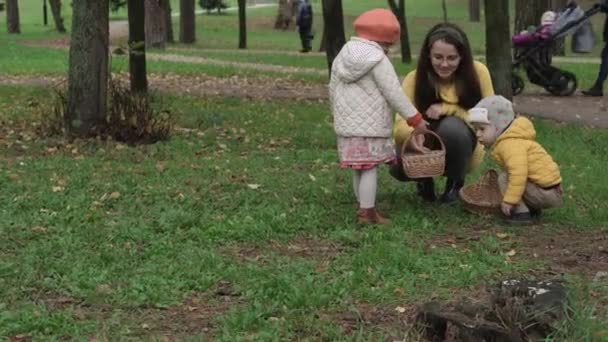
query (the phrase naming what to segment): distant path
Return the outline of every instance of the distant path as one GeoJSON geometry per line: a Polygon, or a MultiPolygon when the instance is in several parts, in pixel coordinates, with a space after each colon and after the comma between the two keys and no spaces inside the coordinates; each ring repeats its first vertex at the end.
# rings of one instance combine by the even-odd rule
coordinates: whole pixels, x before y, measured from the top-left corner
{"type": "MultiPolygon", "coordinates": [[[[109,26],[110,40],[115,39],[123,39],[128,37],[128,20],[111,20],[109,26]]],[[[253,9],[269,7],[275,7],[278,5],[274,3],[260,3],[258,4],[248,5],[247,8],[249,9],[253,9]]],[[[238,10],[238,7],[230,7],[223,10],[228,12],[238,10]]],[[[176,12],[172,11],[172,17],[179,17],[180,12],[176,12]]],[[[204,10],[197,10],[194,14],[203,14],[207,12],[204,10]]]]}
{"type": "MultiPolygon", "coordinates": [[[[218,78],[205,75],[192,76],[148,74],[151,89],[156,91],[179,94],[188,94],[198,96],[230,96],[269,100],[280,99],[317,100],[327,100],[328,93],[326,85],[308,83],[291,79],[274,77],[258,78],[243,78],[236,76],[225,78],[218,78]]],[[[608,96],[603,98],[591,98],[578,95],[566,97],[553,97],[540,92],[543,90],[530,89],[531,93],[518,96],[514,100],[517,111],[538,117],[563,122],[571,122],[579,125],[603,128],[608,128],[608,96]]],[[[0,85],[24,85],[55,86],[65,84],[65,78],[61,77],[35,76],[31,75],[19,76],[0,75],[0,85]]],[[[128,80],[126,73],[114,77],[120,79],[128,80]]]]}

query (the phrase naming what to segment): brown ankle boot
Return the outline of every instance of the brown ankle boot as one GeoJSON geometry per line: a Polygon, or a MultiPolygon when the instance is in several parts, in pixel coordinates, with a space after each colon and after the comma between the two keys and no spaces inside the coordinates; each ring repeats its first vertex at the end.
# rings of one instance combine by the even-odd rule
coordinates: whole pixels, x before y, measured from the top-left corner
{"type": "Polygon", "coordinates": [[[357,210],[357,220],[358,224],[386,224],[390,223],[390,220],[379,213],[375,208],[365,209],[361,208],[357,210]]]}

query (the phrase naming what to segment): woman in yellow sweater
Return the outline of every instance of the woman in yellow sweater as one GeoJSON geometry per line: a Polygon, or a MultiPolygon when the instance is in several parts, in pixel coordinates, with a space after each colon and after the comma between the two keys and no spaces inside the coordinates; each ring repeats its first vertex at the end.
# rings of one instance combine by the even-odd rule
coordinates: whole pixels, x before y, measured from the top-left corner
{"type": "MultiPolygon", "coordinates": [[[[403,85],[403,90],[408,97],[414,100],[414,104],[429,123],[429,128],[440,136],[446,147],[446,165],[444,175],[448,178],[440,201],[447,203],[458,199],[458,191],[463,186],[466,173],[478,165],[483,156],[483,147],[478,144],[475,133],[467,123],[468,109],[472,108],[483,98],[494,94],[493,87],[489,71],[482,63],[473,60],[472,54],[466,34],[458,26],[448,23],[441,23],[431,29],[424,40],[419,57],[417,68],[406,76],[403,85]]],[[[403,143],[409,140],[411,130],[403,119],[397,116],[394,124],[393,135],[399,152],[403,143]]],[[[436,200],[433,178],[419,180],[417,184],[418,195],[428,202],[436,200]]],[[[401,160],[398,164],[391,167],[390,174],[398,180],[409,181],[402,169],[401,160]]]]}

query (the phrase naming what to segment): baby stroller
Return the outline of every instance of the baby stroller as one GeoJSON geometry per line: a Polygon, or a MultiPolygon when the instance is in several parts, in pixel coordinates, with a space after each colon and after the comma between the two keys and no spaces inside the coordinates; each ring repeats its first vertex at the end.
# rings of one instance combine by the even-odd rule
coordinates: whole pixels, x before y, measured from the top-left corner
{"type": "MultiPolygon", "coordinates": [[[[582,25],[586,24],[590,17],[600,12],[600,8],[599,4],[586,11],[584,11],[573,2],[558,16],[554,23],[550,26],[550,35],[545,39],[523,44],[514,44],[514,59],[512,65],[514,71],[520,67],[524,69],[529,81],[543,87],[550,93],[557,96],[568,96],[574,93],[577,87],[577,80],[574,74],[560,69],[551,65],[552,56],[555,46],[555,42],[559,39],[578,30],[582,25]]],[[[520,94],[524,88],[524,79],[513,71],[512,76],[512,89],[513,95],[520,94]]]]}

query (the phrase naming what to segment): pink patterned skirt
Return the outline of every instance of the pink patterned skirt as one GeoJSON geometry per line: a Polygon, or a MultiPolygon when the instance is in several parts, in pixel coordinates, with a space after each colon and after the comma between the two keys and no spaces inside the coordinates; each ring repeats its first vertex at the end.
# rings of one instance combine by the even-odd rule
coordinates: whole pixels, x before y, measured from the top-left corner
{"type": "Polygon", "coordinates": [[[391,164],[396,162],[395,146],[393,142],[390,138],[374,137],[346,137],[338,136],[337,141],[339,159],[341,168],[365,169],[369,169],[381,164],[386,163],[391,164]]]}

